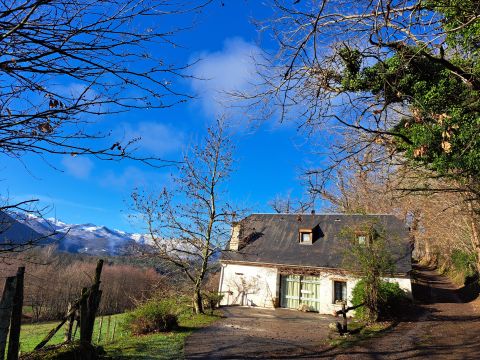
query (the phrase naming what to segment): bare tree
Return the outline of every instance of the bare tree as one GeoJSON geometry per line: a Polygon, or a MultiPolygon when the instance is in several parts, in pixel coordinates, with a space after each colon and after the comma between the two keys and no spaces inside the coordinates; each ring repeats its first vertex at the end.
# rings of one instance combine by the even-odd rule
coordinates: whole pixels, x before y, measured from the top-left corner
{"type": "MultiPolygon", "coordinates": [[[[175,81],[182,76],[187,64],[174,65],[158,55],[162,48],[175,48],[174,35],[181,30],[180,26],[161,29],[156,25],[169,21],[171,17],[188,21],[186,13],[205,4],[192,2],[187,5],[167,1],[83,0],[16,0],[0,2],[0,45],[1,49],[0,66],[1,89],[0,104],[0,153],[17,158],[27,152],[42,155],[46,153],[76,155],[90,154],[102,159],[130,158],[135,157],[128,151],[135,139],[129,139],[122,143],[120,138],[106,142],[91,142],[108,136],[92,126],[97,122],[98,115],[117,113],[133,108],[156,108],[169,107],[190,97],[175,90],[175,81]]],[[[141,158],[142,161],[157,160],[153,158],[141,158]]]]}
{"type": "Polygon", "coordinates": [[[235,214],[226,199],[226,183],[232,170],[232,144],[222,122],[218,120],[215,126],[208,129],[208,134],[201,145],[193,147],[184,157],[183,162],[174,178],[174,187],[165,189],[159,194],[149,194],[134,192],[132,196],[134,209],[145,222],[152,241],[155,255],[172,263],[180,269],[193,286],[192,293],[193,308],[196,313],[203,313],[202,291],[205,278],[211,267],[211,259],[223,249],[229,238],[231,225],[235,214]]]}
{"type": "Polygon", "coordinates": [[[446,192],[450,185],[439,179],[434,179],[430,173],[422,176],[422,172],[408,168],[395,168],[395,172],[386,166],[370,168],[362,167],[359,163],[352,160],[337,169],[335,179],[329,187],[319,190],[319,195],[330,202],[332,211],[347,213],[384,213],[393,214],[404,221],[410,228],[412,240],[415,246],[414,255],[417,260],[430,265],[436,265],[443,268],[448,268],[451,263],[451,256],[454,251],[470,254],[477,254],[478,244],[472,224],[476,220],[468,210],[469,202],[464,199],[469,195],[458,191],[446,192]],[[425,187],[430,189],[424,192],[425,187]]]}
{"type": "Polygon", "coordinates": [[[234,94],[243,100],[250,100],[250,112],[270,117],[275,114],[283,120],[297,121],[299,127],[307,132],[320,136],[328,142],[328,157],[322,145],[323,157],[328,159],[324,166],[310,169],[306,172],[311,188],[336,203],[343,211],[362,212],[396,208],[406,216],[416,218],[418,237],[422,239],[426,256],[435,262],[435,253],[466,246],[479,256],[480,184],[478,162],[479,136],[478,118],[479,107],[467,105],[477,103],[480,78],[478,67],[479,12],[478,1],[373,0],[353,3],[345,0],[305,0],[295,1],[271,0],[275,13],[272,19],[260,24],[262,30],[273,35],[279,47],[275,57],[258,61],[258,70],[263,80],[254,90],[258,92],[234,94]],[[448,223],[454,231],[449,238],[436,232],[435,223],[439,229],[448,223]],[[335,194],[325,190],[334,181],[341,190],[335,194]],[[342,165],[358,164],[355,171],[342,169],[342,165]],[[460,220],[460,229],[452,220],[460,220]],[[375,176],[382,176],[383,180],[377,182],[375,176]],[[425,225],[430,231],[422,234],[425,225]],[[378,189],[389,195],[377,194],[378,189]],[[438,218],[446,221],[439,225],[438,218]]]}
{"type": "MultiPolygon", "coordinates": [[[[173,163],[152,155],[140,155],[135,151],[137,139],[117,134],[112,138],[112,129],[104,131],[99,123],[101,115],[112,115],[135,109],[166,108],[185,101],[191,97],[176,90],[176,81],[185,76],[189,64],[171,64],[162,52],[175,48],[175,35],[190,26],[190,17],[211,1],[205,0],[182,2],[139,0],[0,0],[0,155],[21,159],[26,154],[36,154],[43,160],[47,154],[61,154],[71,156],[89,155],[104,160],[134,159],[154,166],[164,166],[173,163]]],[[[2,193],[0,211],[27,211],[41,215],[42,209],[35,208],[35,199],[24,202],[13,202],[2,193]]]]}
{"type": "Polygon", "coordinates": [[[466,180],[456,182],[459,191],[471,193],[471,197],[478,199],[480,195],[478,170],[472,161],[478,148],[478,127],[470,131],[472,121],[479,115],[476,106],[456,116],[455,109],[476,100],[480,82],[476,67],[478,47],[478,3],[468,0],[464,2],[438,1],[380,0],[359,2],[352,6],[349,0],[308,0],[293,1],[271,0],[275,14],[271,19],[260,23],[260,29],[274,36],[279,47],[275,57],[258,61],[258,69],[263,80],[252,92],[235,94],[240,98],[250,100],[250,113],[265,114],[270,118],[274,112],[283,120],[295,120],[300,127],[312,133],[322,134],[329,143],[329,165],[315,171],[318,177],[331,178],[337,165],[359,154],[371,163],[386,162],[391,164],[406,163],[405,159],[431,169],[436,167],[436,176],[466,180]],[[417,92],[418,84],[439,95],[434,105],[426,93],[417,92]],[[454,85],[447,89],[435,88],[441,79],[454,85]],[[452,96],[461,93],[466,96],[452,96]]]}
{"type": "Polygon", "coordinates": [[[269,201],[268,205],[277,213],[283,213],[287,214],[294,213],[305,213],[308,209],[312,207],[312,201],[305,201],[301,199],[292,198],[290,191],[286,196],[277,195],[273,200],[269,201]]]}

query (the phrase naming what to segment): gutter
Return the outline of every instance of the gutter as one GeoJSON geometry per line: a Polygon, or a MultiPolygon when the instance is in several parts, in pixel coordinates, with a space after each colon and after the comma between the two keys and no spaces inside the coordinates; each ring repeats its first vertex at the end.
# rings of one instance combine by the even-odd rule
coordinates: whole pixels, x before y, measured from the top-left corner
{"type": "MultiPolygon", "coordinates": [[[[269,263],[261,262],[263,263],[255,262],[242,261],[230,260],[220,260],[221,265],[230,263],[233,264],[247,265],[261,267],[263,266],[279,268],[280,267],[288,267],[302,269],[308,268],[308,269],[324,271],[329,272],[335,272],[354,273],[345,269],[338,268],[320,267],[305,265],[293,265],[289,264],[269,263]]],[[[410,273],[393,273],[394,277],[406,278],[410,278],[410,273]]],[[[222,276],[223,274],[223,266],[222,268],[222,276]]]]}

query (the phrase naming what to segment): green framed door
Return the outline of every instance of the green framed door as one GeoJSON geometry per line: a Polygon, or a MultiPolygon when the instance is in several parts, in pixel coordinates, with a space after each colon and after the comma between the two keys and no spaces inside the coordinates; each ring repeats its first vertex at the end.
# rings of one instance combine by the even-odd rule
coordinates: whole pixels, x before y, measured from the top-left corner
{"type": "Polygon", "coordinates": [[[299,307],[300,303],[300,276],[296,275],[281,275],[281,307],[295,309],[299,307]]]}
{"type": "Polygon", "coordinates": [[[310,311],[320,311],[320,278],[313,276],[287,275],[281,275],[281,307],[295,309],[299,308],[302,305],[307,305],[310,311]]]}

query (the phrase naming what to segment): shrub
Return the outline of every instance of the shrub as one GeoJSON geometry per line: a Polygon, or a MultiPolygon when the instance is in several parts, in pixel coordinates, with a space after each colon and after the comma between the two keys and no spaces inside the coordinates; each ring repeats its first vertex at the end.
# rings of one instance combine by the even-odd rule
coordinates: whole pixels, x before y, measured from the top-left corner
{"type": "Polygon", "coordinates": [[[179,309],[174,300],[167,299],[169,300],[150,300],[144,303],[126,315],[125,326],[131,333],[137,335],[158,332],[170,331],[178,327],[178,319],[179,309]]]}
{"type": "MultiPolygon", "coordinates": [[[[379,319],[386,318],[397,317],[401,315],[403,311],[410,301],[404,290],[401,289],[398,283],[382,281],[380,283],[378,294],[378,303],[379,319]]],[[[352,290],[352,304],[355,306],[363,303],[365,298],[365,282],[361,279],[352,290]]],[[[363,306],[358,308],[357,308],[355,313],[357,317],[364,319],[366,318],[366,310],[363,306]]]]}
{"type": "Polygon", "coordinates": [[[213,309],[217,308],[224,296],[223,294],[219,294],[218,292],[213,292],[207,291],[203,293],[204,308],[207,309],[213,310],[213,309]]]}
{"type": "Polygon", "coordinates": [[[451,262],[453,270],[456,272],[462,273],[465,278],[473,277],[476,273],[476,267],[477,259],[475,253],[469,253],[464,251],[458,250],[453,250],[451,254],[451,262]]]}

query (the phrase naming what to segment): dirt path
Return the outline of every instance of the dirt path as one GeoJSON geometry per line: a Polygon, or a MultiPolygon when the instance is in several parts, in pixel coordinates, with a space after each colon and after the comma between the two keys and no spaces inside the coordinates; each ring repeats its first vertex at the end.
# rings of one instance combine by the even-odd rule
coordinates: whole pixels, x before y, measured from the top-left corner
{"type": "Polygon", "coordinates": [[[329,332],[328,324],[334,320],[333,316],[302,312],[286,309],[268,310],[270,309],[236,307],[227,307],[223,310],[225,318],[208,327],[193,333],[187,340],[185,346],[185,358],[190,359],[238,359],[263,357],[270,358],[285,354],[311,354],[316,352],[322,345],[321,341],[327,337],[329,332]]]}
{"type": "Polygon", "coordinates": [[[358,345],[342,352],[336,351],[328,352],[316,358],[349,359],[470,359],[480,359],[480,315],[475,310],[473,303],[463,303],[459,295],[459,291],[446,277],[438,275],[435,271],[426,268],[416,267],[416,282],[413,289],[416,300],[422,310],[416,319],[399,323],[396,327],[381,337],[358,345]]]}
{"type": "MultiPolygon", "coordinates": [[[[234,359],[252,358],[275,359],[367,359],[371,360],[386,359],[456,359],[475,360],[480,359],[480,308],[475,309],[475,303],[462,302],[459,291],[446,277],[438,275],[434,270],[418,267],[414,270],[416,279],[413,289],[419,311],[414,317],[404,320],[380,337],[365,341],[347,349],[331,348],[314,343],[310,337],[303,342],[300,337],[285,344],[285,340],[278,333],[268,331],[263,337],[258,335],[260,330],[243,332],[228,326],[229,322],[239,321],[229,318],[199,333],[186,342],[186,358],[207,359],[225,358],[234,359]],[[299,340],[302,345],[295,346],[299,340]],[[271,339],[265,343],[265,338],[271,339]]],[[[302,326],[302,319],[295,322],[288,322],[284,332],[294,333],[300,329],[308,329],[308,326],[302,326]]],[[[263,319],[252,314],[251,319],[246,319],[246,323],[255,328],[261,329],[264,325],[263,319]]],[[[315,336],[325,335],[323,330],[315,336]]],[[[310,333],[315,335],[316,328],[310,333]]]]}

